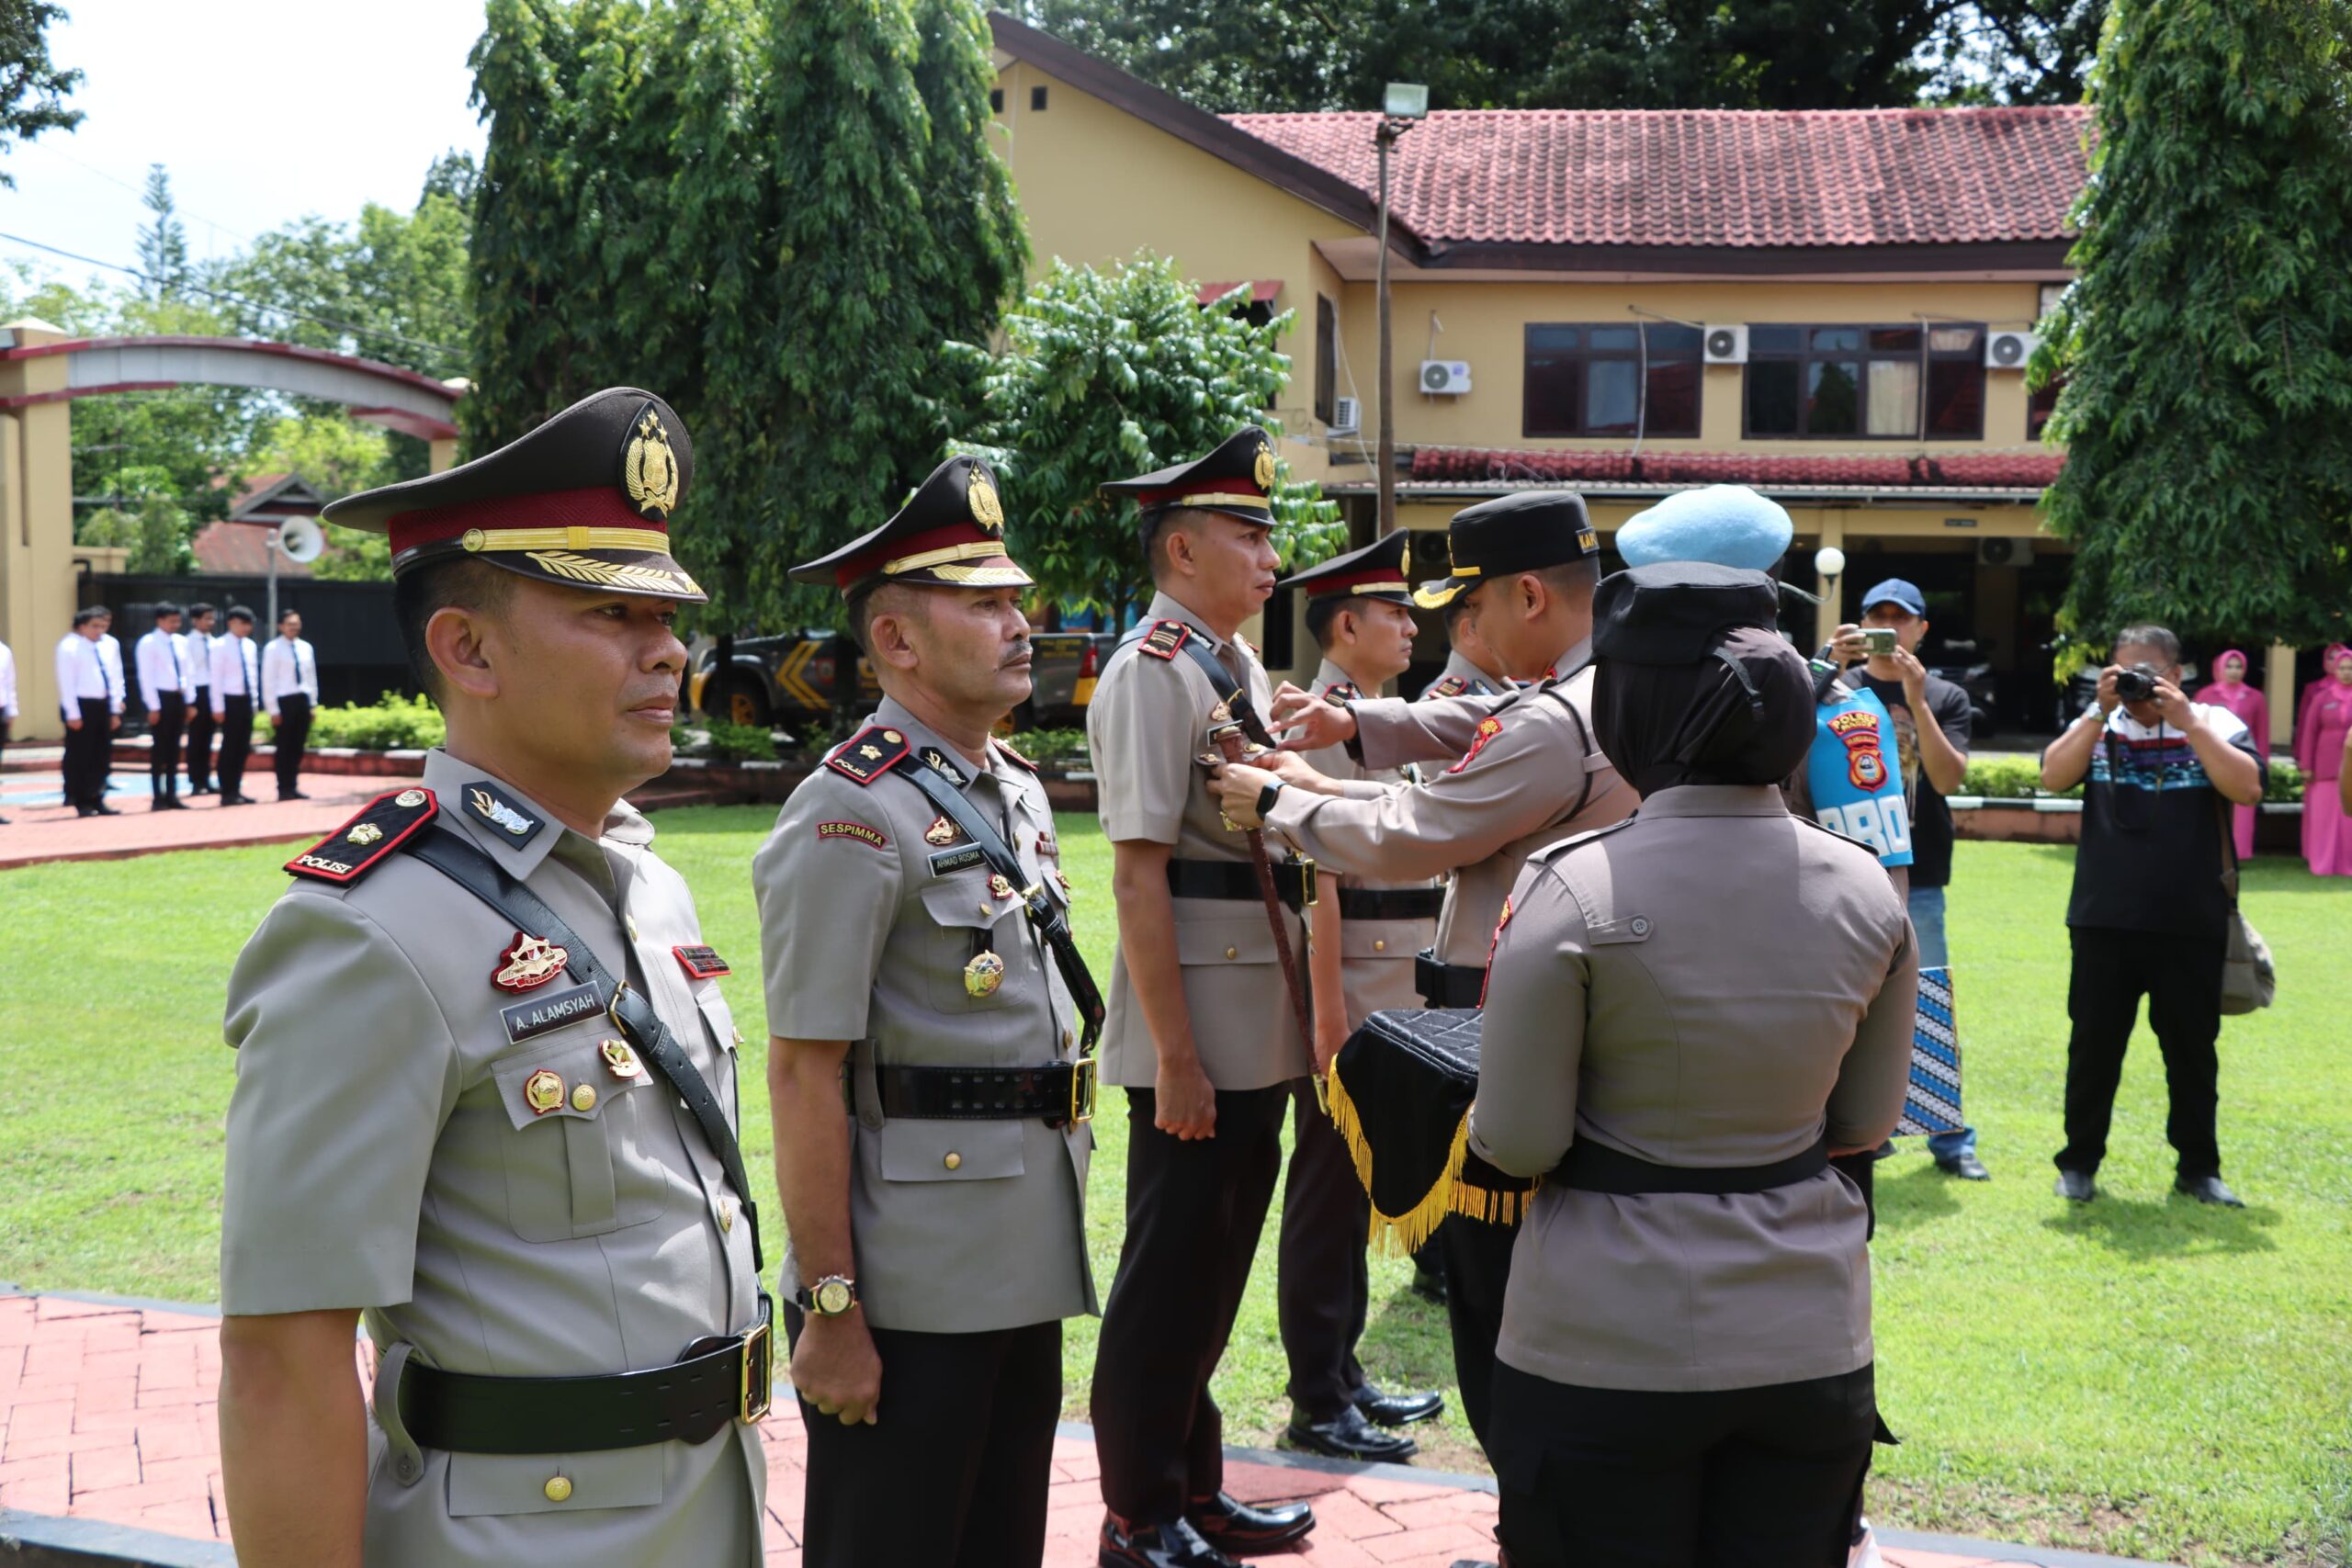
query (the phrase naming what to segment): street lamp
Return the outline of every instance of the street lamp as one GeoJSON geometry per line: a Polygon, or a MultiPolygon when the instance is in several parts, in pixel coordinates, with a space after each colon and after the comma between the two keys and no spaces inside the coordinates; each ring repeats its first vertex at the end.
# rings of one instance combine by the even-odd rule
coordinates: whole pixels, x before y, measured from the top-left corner
{"type": "Polygon", "coordinates": [[[1374,536],[1384,536],[1396,528],[1392,349],[1389,284],[1389,160],[1391,146],[1428,113],[1428,88],[1423,85],[1391,83],[1385,89],[1382,116],[1375,135],[1378,161],[1378,249],[1376,294],[1377,309],[1379,407],[1378,456],[1378,512],[1374,536]]]}

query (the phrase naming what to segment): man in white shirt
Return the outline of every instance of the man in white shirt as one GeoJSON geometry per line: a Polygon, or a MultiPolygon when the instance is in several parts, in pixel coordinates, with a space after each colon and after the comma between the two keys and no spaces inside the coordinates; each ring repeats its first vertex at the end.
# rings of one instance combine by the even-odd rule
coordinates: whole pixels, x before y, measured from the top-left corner
{"type": "Polygon", "coordinates": [[[226,611],[226,634],[213,639],[210,656],[210,716],[220,735],[218,772],[220,805],[226,807],[252,803],[241,789],[251,746],[255,692],[259,690],[259,658],[250,637],[256,620],[251,608],[234,604],[226,611]]]}
{"type": "Polygon", "coordinates": [[[122,701],[119,662],[110,670],[105,655],[110,615],[101,606],[86,606],[74,613],[72,630],[59,641],[54,657],[61,713],[67,730],[63,768],[64,796],[80,817],[118,814],[104,802],[107,763],[113,732],[119,728],[122,701]]]}
{"type": "Polygon", "coordinates": [[[209,691],[210,653],[218,611],[210,604],[191,604],[187,612],[187,629],[183,634],[183,652],[192,691],[187,705],[186,740],[187,795],[193,796],[212,794],[212,748],[215,731],[209,691]]]}
{"type": "MultiPolygon", "coordinates": [[[[6,643],[0,643],[0,757],[4,757],[13,723],[17,714],[17,689],[15,664],[12,652],[6,643]]],[[[0,825],[5,825],[8,818],[0,815],[0,825]]]]}
{"type": "Polygon", "coordinates": [[[311,645],[300,636],[302,622],[299,613],[289,608],[280,613],[277,636],[264,651],[261,674],[263,702],[274,724],[275,767],[279,800],[309,798],[296,787],[301,757],[318,695],[316,659],[311,645]]]}
{"type": "Polygon", "coordinates": [[[185,640],[180,632],[183,613],[175,604],[160,603],[153,607],[153,626],[136,644],[135,660],[150,734],[151,811],[184,809],[176,792],[180,747],[188,705],[194,694],[187,667],[185,640]]]}
{"type": "MultiPolygon", "coordinates": [[[[110,711],[114,718],[114,728],[119,732],[120,716],[127,711],[127,692],[122,649],[111,633],[111,611],[106,611],[107,621],[96,640],[96,647],[107,682],[110,711]]],[[[98,784],[96,795],[100,800],[111,791],[110,767],[114,750],[110,741],[98,750],[96,759],[98,784]]]]}

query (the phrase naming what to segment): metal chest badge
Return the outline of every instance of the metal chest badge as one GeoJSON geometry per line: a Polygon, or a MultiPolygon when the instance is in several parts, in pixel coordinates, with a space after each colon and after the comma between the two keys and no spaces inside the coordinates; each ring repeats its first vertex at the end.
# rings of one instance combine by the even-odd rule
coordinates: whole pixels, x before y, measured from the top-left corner
{"type": "Polygon", "coordinates": [[[924,840],[931,845],[943,846],[953,843],[958,838],[958,829],[944,816],[936,817],[923,833],[924,840]]]}
{"type": "Polygon", "coordinates": [[[526,1081],[523,1089],[525,1101],[535,1116],[540,1116],[561,1108],[565,1099],[565,1084],[560,1076],[552,1070],[542,1068],[531,1074],[526,1081]]]}
{"type": "Polygon", "coordinates": [[[512,944],[501,955],[491,979],[501,989],[516,992],[527,991],[548,983],[562,974],[569,960],[568,949],[518,931],[512,944]]]}
{"type": "Polygon", "coordinates": [[[632,1047],[625,1040],[608,1039],[600,1043],[599,1052],[609,1071],[616,1079],[631,1080],[644,1075],[644,1070],[632,1047]]]}
{"type": "Polygon", "coordinates": [[[994,994],[1001,985],[1005,975],[1005,964],[1001,956],[992,952],[982,952],[972,958],[966,965],[963,972],[964,985],[968,996],[977,998],[984,998],[994,994]]]}

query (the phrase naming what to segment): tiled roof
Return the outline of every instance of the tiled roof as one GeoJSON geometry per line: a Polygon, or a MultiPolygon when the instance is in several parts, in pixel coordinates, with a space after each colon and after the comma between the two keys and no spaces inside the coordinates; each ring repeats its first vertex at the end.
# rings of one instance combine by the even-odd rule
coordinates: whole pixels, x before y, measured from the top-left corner
{"type": "Polygon", "coordinates": [[[1487,449],[1423,446],[1414,452],[1410,478],[1416,481],[1517,482],[1552,480],[1667,484],[1742,483],[1770,491],[1827,486],[1881,489],[1911,488],[2041,490],[2053,481],[2064,464],[2064,455],[2046,453],[1959,453],[1914,456],[1836,454],[1808,455],[1689,452],[1644,452],[1545,449],[1487,449]]]}
{"type": "MultiPolygon", "coordinates": [[[[261,575],[268,571],[268,540],[274,529],[258,523],[215,522],[199,530],[190,543],[198,571],[214,574],[261,575]]],[[[311,566],[279,557],[278,570],[282,579],[311,576],[311,566]]]]}
{"type": "MultiPolygon", "coordinates": [[[[2086,182],[2086,109],[2070,107],[1829,111],[1439,111],[1416,126],[1392,153],[1392,197],[1397,220],[1430,246],[1464,243],[1742,247],[1825,247],[2050,241],[2067,235],[2066,213],[2086,182]]],[[[1374,113],[1235,114],[1227,123],[1369,192],[1375,189],[1374,113]]]]}

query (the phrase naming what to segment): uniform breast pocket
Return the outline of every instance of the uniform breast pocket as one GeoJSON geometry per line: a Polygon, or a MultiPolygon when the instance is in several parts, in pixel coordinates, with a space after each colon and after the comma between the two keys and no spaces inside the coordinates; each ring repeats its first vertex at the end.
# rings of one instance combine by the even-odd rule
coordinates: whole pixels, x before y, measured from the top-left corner
{"type": "Polygon", "coordinates": [[[649,1067],[606,1031],[568,1030],[568,1039],[500,1061],[492,1074],[512,1126],[502,1141],[510,1223],[524,1241],[548,1242],[599,1235],[656,1219],[664,1210],[668,1183],[666,1171],[655,1156],[657,1122],[666,1105],[649,1067]]]}
{"type": "Polygon", "coordinates": [[[925,974],[932,1005],[949,1016],[988,1011],[1002,1006],[1019,960],[1019,943],[1025,940],[1025,918],[1017,900],[991,886],[991,874],[982,869],[939,878],[922,888],[922,900],[934,926],[925,974]]]}
{"type": "Polygon", "coordinates": [[[1012,1178],[1023,1174],[1023,1123],[1012,1121],[958,1121],[894,1118],[878,1130],[881,1173],[888,1182],[971,1182],[1012,1178]]]}
{"type": "Polygon", "coordinates": [[[647,1506],[662,1502],[665,1488],[665,1454],[660,1444],[575,1454],[516,1456],[453,1452],[448,1455],[447,1507],[452,1517],[501,1516],[647,1506]],[[567,1483],[560,1497],[549,1495],[549,1479],[560,1474],[567,1483]]]}

